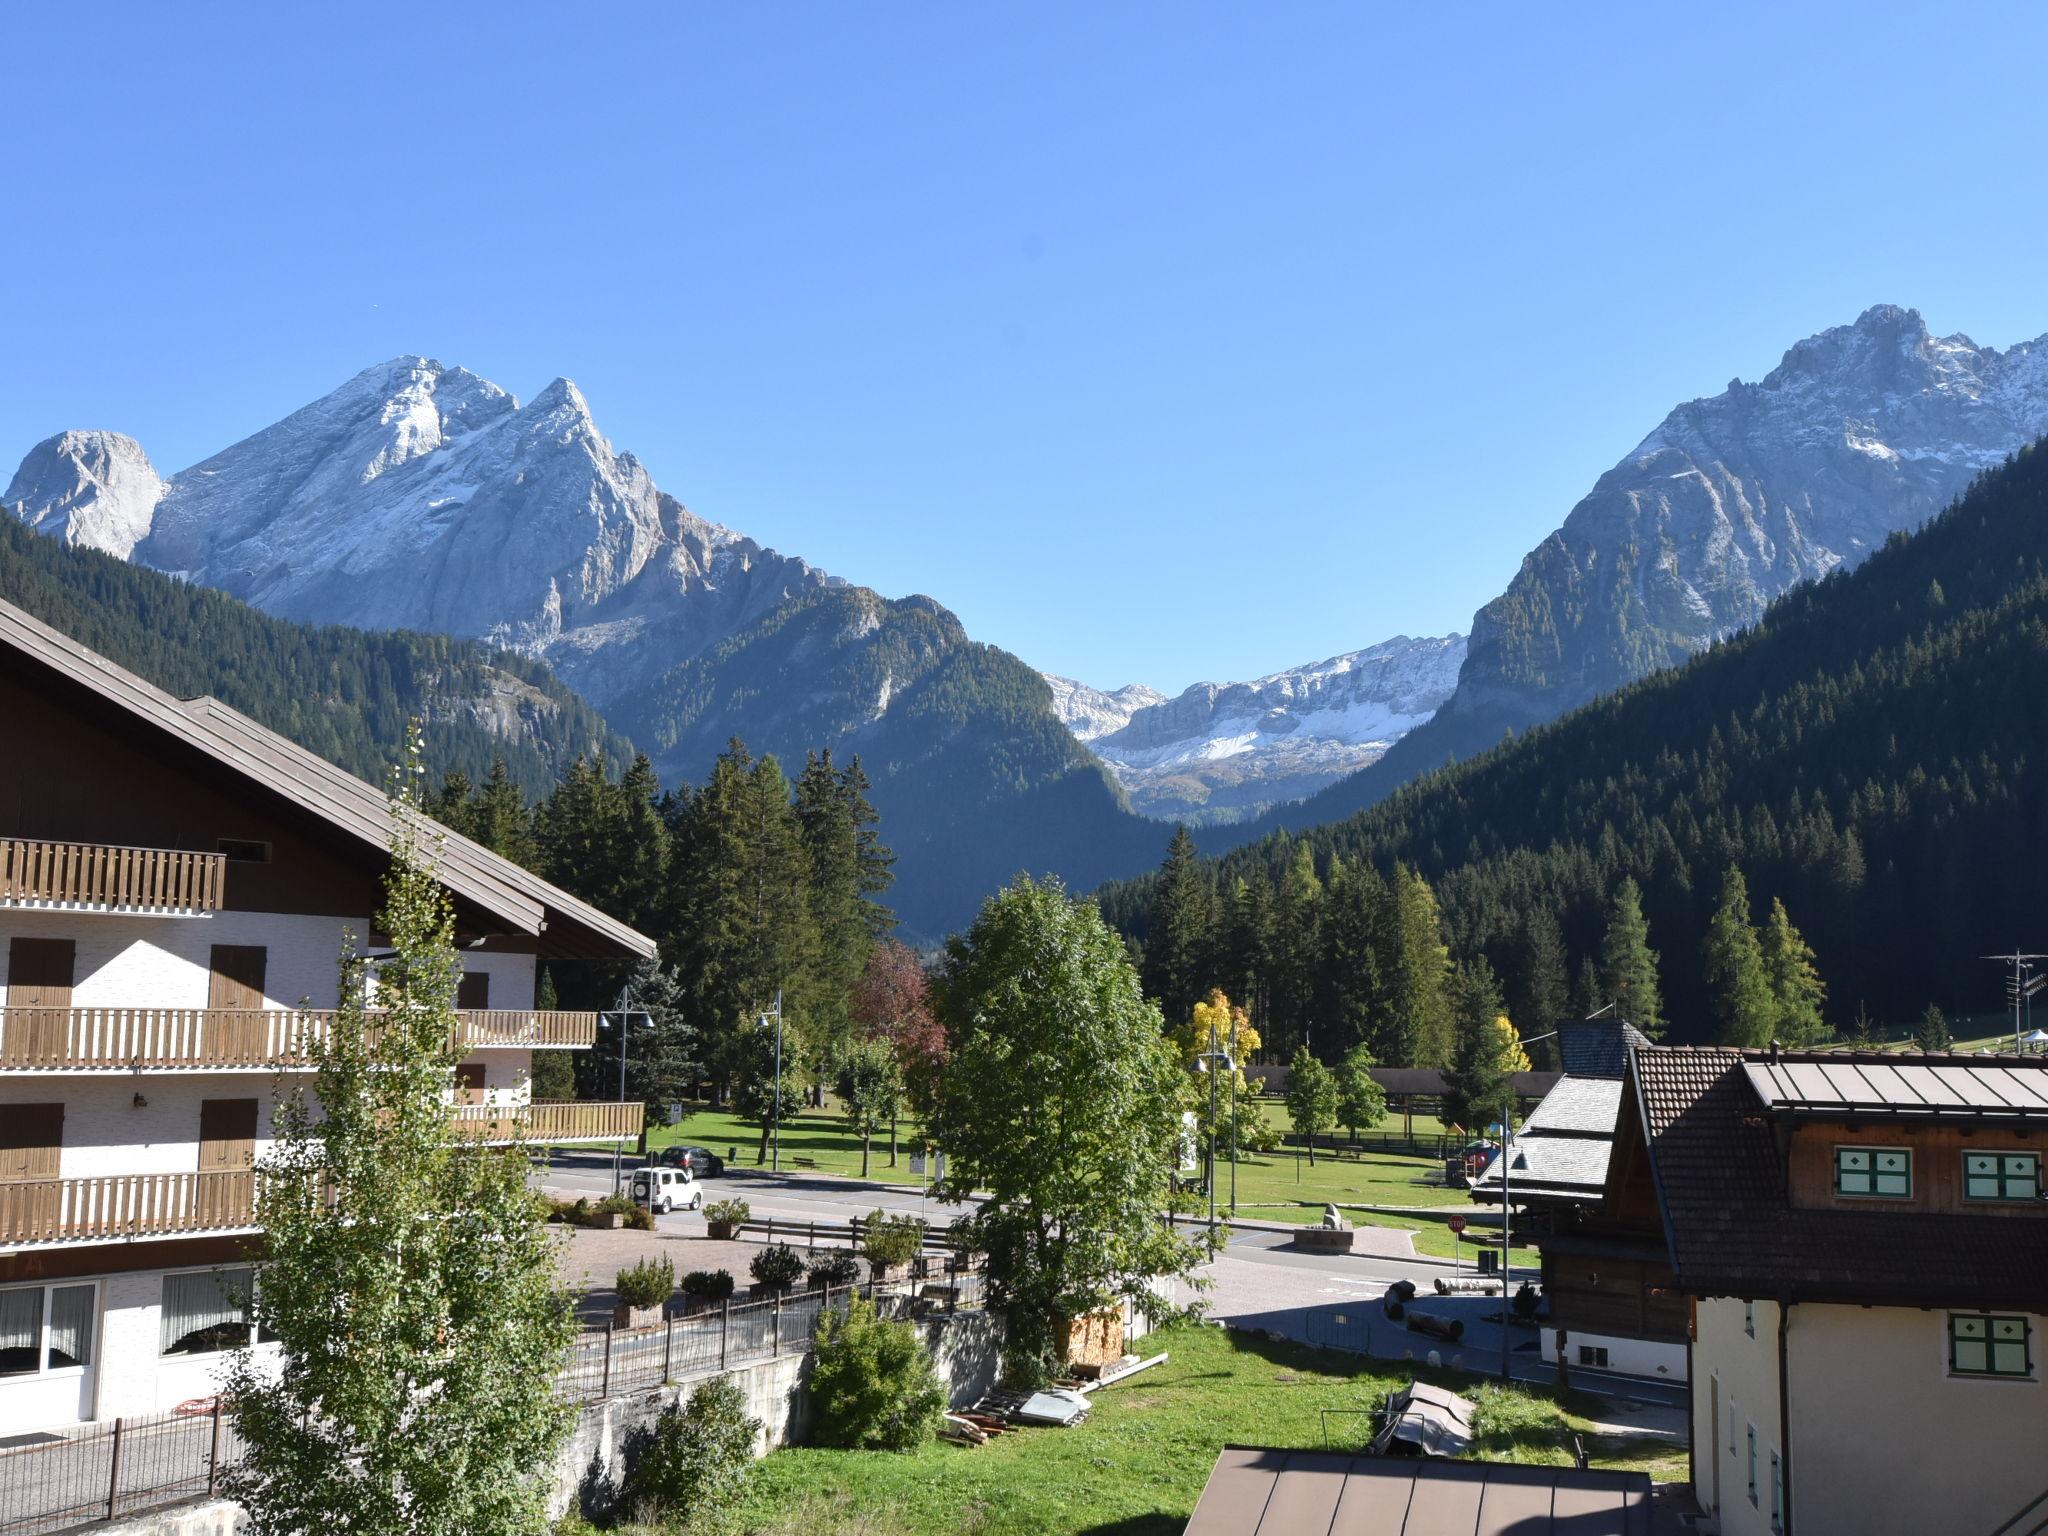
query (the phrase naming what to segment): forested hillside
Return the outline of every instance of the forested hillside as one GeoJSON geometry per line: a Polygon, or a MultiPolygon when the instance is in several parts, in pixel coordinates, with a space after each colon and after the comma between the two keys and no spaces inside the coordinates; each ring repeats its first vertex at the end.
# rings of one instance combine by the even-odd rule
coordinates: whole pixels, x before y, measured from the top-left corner
{"type": "MultiPolygon", "coordinates": [[[[1822,1017],[1840,1032],[1859,1016],[1908,1021],[1931,1002],[1953,1011],[1996,1007],[2001,975],[1979,955],[2048,939],[2048,842],[2048,453],[2035,447],[1984,476],[1950,509],[1914,535],[1898,534],[1862,565],[1781,598],[1754,629],[1475,759],[1428,775],[1353,818],[1297,835],[1277,834],[1164,884],[1158,875],[1102,891],[1104,910],[1128,935],[1179,955],[1180,985],[1218,984],[1286,997],[1288,953],[1312,953],[1325,993],[1379,986],[1332,945],[1323,908],[1331,871],[1412,869],[1434,888],[1452,955],[1489,960],[1526,1035],[1616,992],[1609,930],[1624,880],[1637,882],[1673,1038],[1729,1036],[1726,978],[1709,968],[1702,950],[1732,866],[1746,878],[1747,919],[1768,941],[1774,900],[1810,944],[1828,991],[1822,1017]]],[[[1302,990],[1296,1026],[1317,1022],[1314,986],[1302,990]]],[[[1344,1028],[1316,1032],[1317,1050],[1342,1048],[1344,1028]]]]}
{"type": "Polygon", "coordinates": [[[934,939],[970,920],[978,903],[1020,871],[1058,875],[1077,889],[1151,863],[1164,849],[1170,828],[1134,814],[1107,770],[1060,723],[1045,680],[1013,655],[969,639],[956,616],[929,598],[886,599],[865,588],[835,587],[795,599],[614,705],[611,717],[648,750],[664,782],[701,779],[732,739],[793,766],[819,746],[860,758],[898,858],[897,912],[910,933],[934,939]]]}
{"type": "Polygon", "coordinates": [[[345,768],[377,784],[401,752],[408,717],[424,717],[429,762],[436,771],[459,771],[481,780],[499,756],[511,781],[529,795],[545,794],[577,756],[602,752],[614,761],[629,759],[632,748],[599,714],[540,665],[472,642],[412,632],[372,632],[278,620],[228,596],[34,532],[12,517],[0,516],[0,597],[181,698],[209,693],[345,768]]]}

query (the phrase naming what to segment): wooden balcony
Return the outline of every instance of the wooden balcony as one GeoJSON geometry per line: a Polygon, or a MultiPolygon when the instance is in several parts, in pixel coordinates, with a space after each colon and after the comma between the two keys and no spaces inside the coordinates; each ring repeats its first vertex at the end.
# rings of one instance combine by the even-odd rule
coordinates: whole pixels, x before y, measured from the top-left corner
{"type": "MultiPolygon", "coordinates": [[[[333,1010],[250,1010],[131,1008],[0,1008],[0,1071],[42,1071],[225,1070],[306,1066],[313,1045],[324,1038],[334,1019],[333,1010]]],[[[478,1049],[586,1047],[595,1042],[597,1014],[534,1010],[462,1010],[452,1046],[461,1055],[478,1049]]]]}
{"type": "Polygon", "coordinates": [[[72,910],[157,913],[210,913],[221,908],[226,859],[222,854],[13,838],[0,839],[0,908],[36,907],[72,910]]]}
{"type": "Polygon", "coordinates": [[[459,1104],[451,1109],[457,1136],[489,1143],[506,1143],[517,1140],[544,1142],[636,1139],[645,1126],[645,1105],[639,1102],[537,1101],[524,1105],[459,1104]]]}
{"type": "Polygon", "coordinates": [[[126,1240],[245,1230],[255,1226],[255,1176],[252,1171],[139,1174],[32,1182],[0,1183],[0,1244],[126,1240]]]}

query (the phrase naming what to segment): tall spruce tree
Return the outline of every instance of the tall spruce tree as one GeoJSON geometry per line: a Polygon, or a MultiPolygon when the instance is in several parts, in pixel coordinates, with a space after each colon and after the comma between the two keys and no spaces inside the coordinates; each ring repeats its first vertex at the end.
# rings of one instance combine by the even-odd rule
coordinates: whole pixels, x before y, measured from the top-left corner
{"type": "Polygon", "coordinates": [[[1375,1044],[1375,1056],[1391,1065],[1441,1067],[1448,1062],[1451,1036],[1450,959],[1434,894],[1427,882],[1412,869],[1397,864],[1391,883],[1390,930],[1383,952],[1389,955],[1388,1039],[1375,1044]]]}
{"type": "MultiPolygon", "coordinates": [[[[1566,971],[1567,955],[1563,937],[1554,909],[1546,903],[1528,908],[1517,936],[1515,978],[1508,1000],[1510,1015],[1521,1021],[1521,1027],[1539,1035],[1551,1033],[1557,1024],[1570,1016],[1569,984],[1566,971]]],[[[1555,1040],[1545,1043],[1544,1054],[1547,1061],[1557,1060],[1555,1040]]]]}
{"type": "Polygon", "coordinates": [[[1761,945],[1750,919],[1746,882],[1739,867],[1730,865],[1724,878],[1721,896],[1711,918],[1702,949],[1705,978],[1712,992],[1720,1042],[1727,1045],[1755,1047],[1767,1044],[1779,1015],[1761,945]]]}
{"type": "Polygon", "coordinates": [[[1176,827],[1159,875],[1149,931],[1144,947],[1143,981],[1147,994],[1157,1001],[1167,1019],[1183,1019],[1207,990],[1216,922],[1214,896],[1199,867],[1196,846],[1185,825],[1176,827]]]}
{"type": "Polygon", "coordinates": [[[1650,948],[1648,926],[1642,910],[1640,889],[1632,877],[1624,877],[1616,888],[1603,944],[1600,983],[1605,1000],[1614,1003],[1617,1015],[1652,1039],[1662,1039],[1665,1029],[1656,951],[1650,948]]]}
{"type": "Polygon", "coordinates": [[[1369,864],[1359,864],[1333,857],[1326,885],[1318,971],[1319,985],[1316,1012],[1325,1034],[1325,1049],[1341,1057],[1362,1046],[1370,1053],[1372,1043],[1381,1039],[1386,1008],[1379,942],[1385,922],[1383,908],[1389,898],[1385,884],[1369,864]]]}
{"type": "Polygon", "coordinates": [[[1782,899],[1774,898],[1760,941],[1766,974],[1775,1006],[1774,1037],[1789,1045],[1808,1045],[1823,1039],[1828,1032],[1822,1014],[1827,989],[1816,967],[1814,952],[1791,922],[1782,899]]]}
{"type": "Polygon", "coordinates": [[[1444,1071],[1443,1119],[1472,1131],[1497,1119],[1512,1118],[1512,1075],[1529,1066],[1507,1014],[1497,977],[1482,955],[1457,966],[1452,984],[1455,1041],[1451,1063],[1444,1071]]]}
{"type": "Polygon", "coordinates": [[[1268,983],[1272,1025],[1266,1035],[1276,1048],[1323,1045],[1311,1039],[1316,998],[1323,888],[1316,872],[1313,852],[1306,841],[1295,843],[1278,887],[1272,909],[1268,983]]]}

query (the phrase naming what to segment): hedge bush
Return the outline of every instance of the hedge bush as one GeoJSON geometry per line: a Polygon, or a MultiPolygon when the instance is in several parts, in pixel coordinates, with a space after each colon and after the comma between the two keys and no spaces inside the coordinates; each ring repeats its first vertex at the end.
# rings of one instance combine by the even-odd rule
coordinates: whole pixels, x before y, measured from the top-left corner
{"type": "Polygon", "coordinates": [[[762,1424],[745,1413],[745,1398],[728,1378],[714,1378],[697,1387],[684,1407],[661,1418],[651,1441],[631,1471],[627,1484],[628,1505],[641,1517],[687,1516],[694,1525],[703,1515],[729,1508],[743,1497],[754,1466],[753,1449],[762,1424]]]}
{"type": "Polygon", "coordinates": [[[942,1422],[948,1398],[915,1326],[881,1319],[872,1303],[856,1295],[843,1315],[835,1309],[825,1310],[818,1324],[812,1386],[820,1442],[831,1446],[908,1451],[928,1439],[942,1422]]]}
{"type": "Polygon", "coordinates": [[[795,1284],[804,1273],[804,1260],[787,1243],[775,1243],[764,1248],[752,1258],[750,1272],[757,1283],[772,1289],[785,1289],[795,1284]]]}
{"type": "Polygon", "coordinates": [[[808,1264],[808,1277],[813,1286],[844,1286],[854,1284],[860,1279],[861,1269],[858,1259],[849,1249],[828,1249],[816,1254],[808,1264]]]}
{"type": "Polygon", "coordinates": [[[681,1290],[688,1296],[713,1301],[721,1301],[731,1296],[736,1288],[735,1278],[728,1270],[720,1269],[708,1271],[696,1271],[685,1274],[681,1282],[681,1290]]]}
{"type": "Polygon", "coordinates": [[[675,1291],[675,1274],[673,1262],[664,1256],[644,1260],[618,1272],[615,1282],[616,1293],[622,1303],[637,1308],[657,1306],[665,1302],[675,1291]]]}

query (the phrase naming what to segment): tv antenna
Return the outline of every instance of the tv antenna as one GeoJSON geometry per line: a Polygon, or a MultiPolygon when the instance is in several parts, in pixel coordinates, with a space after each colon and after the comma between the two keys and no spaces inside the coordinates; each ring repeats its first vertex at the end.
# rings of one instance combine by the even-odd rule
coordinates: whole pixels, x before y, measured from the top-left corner
{"type": "Polygon", "coordinates": [[[2030,999],[2048,985],[2048,972],[2035,973],[2033,962],[2048,959],[2048,955],[2015,951],[2009,954],[1986,955],[1981,958],[2012,966],[2011,975],[2007,983],[2007,994],[2013,1008],[2015,1048],[2016,1054],[2025,1054],[2022,1033],[2022,1008],[2030,1009],[2030,999]]]}

